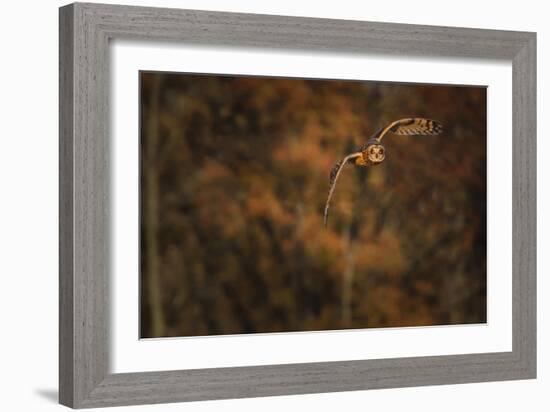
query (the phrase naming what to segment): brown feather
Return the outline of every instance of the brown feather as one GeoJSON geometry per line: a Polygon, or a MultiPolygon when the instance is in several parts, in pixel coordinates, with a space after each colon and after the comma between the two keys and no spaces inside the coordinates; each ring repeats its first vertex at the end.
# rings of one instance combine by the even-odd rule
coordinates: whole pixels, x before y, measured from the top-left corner
{"type": "Polygon", "coordinates": [[[324,212],[324,224],[326,228],[328,220],[328,213],[330,205],[330,201],[333,195],[336,185],[337,180],[341,172],[343,167],[348,161],[348,160],[356,158],[362,156],[361,152],[356,152],[358,153],[353,153],[347,156],[341,161],[335,163],[331,170],[329,178],[329,190],[324,212]]]}

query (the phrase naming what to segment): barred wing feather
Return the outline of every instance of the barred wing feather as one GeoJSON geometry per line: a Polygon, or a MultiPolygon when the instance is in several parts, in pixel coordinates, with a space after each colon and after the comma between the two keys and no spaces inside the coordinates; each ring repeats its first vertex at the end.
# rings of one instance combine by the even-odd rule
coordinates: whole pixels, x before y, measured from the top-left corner
{"type": "Polygon", "coordinates": [[[435,120],[425,118],[415,117],[413,118],[404,118],[391,123],[388,126],[381,130],[376,138],[379,142],[388,132],[398,135],[436,135],[441,133],[443,129],[442,124],[435,120]]]}

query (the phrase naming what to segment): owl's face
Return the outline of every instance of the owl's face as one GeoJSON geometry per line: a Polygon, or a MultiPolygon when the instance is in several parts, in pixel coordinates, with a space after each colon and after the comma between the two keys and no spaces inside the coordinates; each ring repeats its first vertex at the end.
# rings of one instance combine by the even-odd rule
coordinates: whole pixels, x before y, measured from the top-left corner
{"type": "Polygon", "coordinates": [[[363,153],[363,157],[366,157],[370,163],[374,165],[379,164],[385,160],[385,149],[383,145],[379,144],[373,144],[369,145],[363,153]]]}

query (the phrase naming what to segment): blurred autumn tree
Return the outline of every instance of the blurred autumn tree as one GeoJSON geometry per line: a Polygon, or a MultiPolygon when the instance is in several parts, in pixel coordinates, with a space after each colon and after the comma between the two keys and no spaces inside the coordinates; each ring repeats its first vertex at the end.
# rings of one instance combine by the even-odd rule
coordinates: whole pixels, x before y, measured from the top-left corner
{"type": "Polygon", "coordinates": [[[141,337],[151,337],[454,324],[486,322],[486,89],[482,87],[460,87],[364,82],[141,72],[141,337]],[[444,123],[444,133],[438,136],[387,136],[385,142],[387,157],[383,165],[370,169],[346,166],[333,199],[328,229],[323,227],[323,209],[328,187],[328,174],[333,163],[364,143],[378,127],[410,114],[434,118],[444,123]]]}

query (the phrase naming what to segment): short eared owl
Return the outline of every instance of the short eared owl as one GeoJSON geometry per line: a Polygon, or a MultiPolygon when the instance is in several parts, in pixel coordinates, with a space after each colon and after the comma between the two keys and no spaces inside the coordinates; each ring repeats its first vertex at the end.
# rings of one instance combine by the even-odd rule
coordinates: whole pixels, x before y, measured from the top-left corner
{"type": "Polygon", "coordinates": [[[384,147],[381,143],[382,138],[388,133],[392,133],[398,135],[436,135],[442,132],[442,125],[437,121],[428,119],[415,117],[416,118],[406,118],[394,121],[385,127],[380,129],[357,151],[348,155],[341,161],[335,163],[330,173],[329,184],[329,191],[324,213],[324,224],[327,225],[330,201],[334,192],[337,180],[341,172],[343,167],[348,161],[353,159],[356,165],[361,167],[374,166],[384,162],[386,155],[386,151],[384,147]]]}

